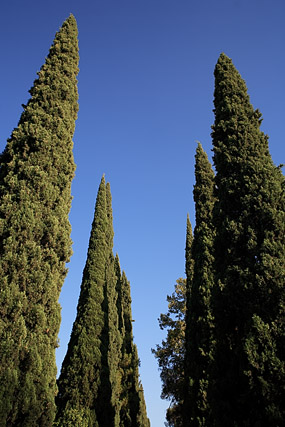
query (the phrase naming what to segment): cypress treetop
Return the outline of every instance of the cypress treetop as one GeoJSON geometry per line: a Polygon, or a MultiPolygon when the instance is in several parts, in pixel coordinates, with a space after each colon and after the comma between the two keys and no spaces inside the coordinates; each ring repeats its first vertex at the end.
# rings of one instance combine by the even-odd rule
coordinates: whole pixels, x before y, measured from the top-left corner
{"type": "Polygon", "coordinates": [[[56,35],[47,57],[30,92],[31,96],[0,158],[0,300],[0,426],[50,426],[53,421],[55,409],[54,398],[56,391],[56,376],[55,351],[60,323],[60,307],[58,301],[59,295],[66,272],[66,265],[71,255],[70,223],[68,217],[71,204],[71,184],[75,168],[72,151],[73,145],[72,140],[78,108],[77,95],[78,52],[77,29],[75,18],[71,15],[64,23],[56,35]]]}

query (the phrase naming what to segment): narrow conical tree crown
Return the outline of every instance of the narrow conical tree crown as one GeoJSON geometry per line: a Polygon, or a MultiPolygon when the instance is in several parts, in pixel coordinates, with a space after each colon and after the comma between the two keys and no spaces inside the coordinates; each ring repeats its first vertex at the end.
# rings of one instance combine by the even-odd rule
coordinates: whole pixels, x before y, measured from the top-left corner
{"type": "Polygon", "coordinates": [[[195,172],[196,182],[194,188],[194,194],[196,223],[194,231],[194,238],[192,248],[192,260],[194,264],[194,271],[192,280],[192,269],[190,275],[191,290],[188,305],[187,323],[186,362],[187,369],[185,376],[187,386],[185,400],[185,416],[184,425],[190,425],[203,426],[210,425],[210,409],[208,399],[209,377],[209,368],[212,355],[213,339],[213,319],[211,303],[211,295],[213,284],[213,243],[214,233],[212,219],[212,214],[214,203],[214,173],[207,155],[199,142],[196,152],[195,172]]]}
{"type": "Polygon", "coordinates": [[[116,427],[131,426],[143,427],[148,424],[138,423],[139,416],[143,416],[140,405],[143,394],[139,391],[138,368],[138,357],[133,342],[131,316],[131,304],[129,284],[124,273],[122,276],[118,256],[113,257],[113,244],[112,201],[110,188],[103,175],[98,191],[86,263],[83,275],[76,319],[74,323],[70,340],[58,382],[59,392],[57,398],[57,426],[91,427],[112,426],[116,427]]]}
{"type": "MultiPolygon", "coordinates": [[[[98,190],[86,262],[84,270],[76,317],[73,327],[67,353],[63,362],[58,384],[59,392],[57,398],[58,411],[57,415],[58,425],[82,425],[100,425],[98,421],[98,413],[102,408],[96,406],[102,386],[102,372],[104,375],[107,363],[108,331],[106,327],[107,315],[105,306],[107,297],[106,280],[106,266],[110,256],[110,226],[107,207],[105,178],[103,176],[98,190]]],[[[110,384],[104,388],[110,393],[110,384]]],[[[110,405],[110,394],[108,400],[110,405]]]]}
{"type": "Polygon", "coordinates": [[[267,137],[260,131],[261,115],[250,103],[245,83],[228,57],[222,53],[215,68],[215,91],[214,95],[215,121],[213,128],[214,162],[216,169],[216,191],[217,201],[214,211],[214,221],[217,231],[215,243],[215,257],[216,283],[214,297],[214,313],[216,320],[217,351],[215,358],[215,372],[213,396],[216,425],[280,425],[285,416],[282,398],[285,390],[284,347],[284,192],[284,178],[279,168],[274,165],[269,153],[267,137]]]}
{"type": "Polygon", "coordinates": [[[63,24],[56,36],[46,59],[30,91],[31,97],[24,109],[17,128],[15,128],[0,159],[0,301],[0,426],[51,426],[55,412],[54,398],[56,391],[56,375],[55,352],[60,321],[59,295],[66,272],[65,264],[71,256],[70,224],[68,218],[71,202],[71,183],[75,168],[72,151],[72,141],[78,109],[77,96],[78,51],[77,28],[75,18],[71,15],[63,24]]]}

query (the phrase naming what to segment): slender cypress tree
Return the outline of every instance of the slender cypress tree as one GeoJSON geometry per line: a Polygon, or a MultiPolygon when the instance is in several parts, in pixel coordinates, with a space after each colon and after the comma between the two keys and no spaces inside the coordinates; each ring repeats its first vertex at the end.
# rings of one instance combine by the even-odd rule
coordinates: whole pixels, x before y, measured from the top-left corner
{"type": "Polygon", "coordinates": [[[68,218],[71,202],[71,184],[75,168],[72,151],[72,141],[78,109],[77,96],[78,51],[77,28],[75,18],[71,15],[63,24],[56,36],[46,59],[30,92],[31,96],[21,116],[18,125],[14,130],[0,159],[0,367],[0,426],[42,426],[46,427],[52,424],[55,411],[54,397],[56,393],[56,374],[55,351],[60,323],[60,306],[58,302],[59,295],[66,272],[66,264],[71,254],[70,224],[68,218]]]}
{"type": "Polygon", "coordinates": [[[105,415],[105,409],[110,417],[110,425],[113,425],[114,410],[111,404],[111,387],[109,379],[108,358],[109,335],[107,326],[108,318],[108,311],[106,277],[107,266],[110,259],[110,223],[108,215],[105,179],[103,175],[98,191],[87,256],[86,264],[84,270],[77,310],[77,316],[74,323],[66,356],[63,362],[58,384],[59,392],[56,400],[58,409],[57,416],[58,426],[77,426],[99,426],[101,420],[105,415]],[[105,398],[101,402],[101,396],[105,398]]]}
{"type": "MultiPolygon", "coordinates": [[[[186,301],[185,324],[185,351],[184,370],[185,374],[184,395],[187,400],[192,381],[189,375],[189,360],[188,354],[190,354],[190,349],[189,345],[190,341],[190,309],[193,280],[194,266],[193,254],[192,250],[193,242],[193,234],[189,214],[187,214],[186,233],[185,261],[186,283],[186,301]]],[[[188,407],[188,401],[183,400],[181,403],[184,410],[183,419],[183,423],[188,419],[185,414],[186,414],[186,407],[188,407]]]]}
{"type": "Polygon", "coordinates": [[[138,359],[135,347],[132,341],[132,331],[129,284],[124,273],[122,276],[118,256],[113,257],[113,240],[112,207],[110,187],[103,175],[98,191],[86,263],[83,275],[76,317],[66,355],[62,365],[61,373],[58,382],[59,392],[57,398],[58,413],[56,425],[74,427],[133,426],[144,427],[148,425],[137,420],[145,414],[141,412],[141,401],[143,406],[143,394],[139,391],[138,368],[138,359]]]}
{"type": "MultiPolygon", "coordinates": [[[[106,202],[108,221],[109,221],[108,248],[109,253],[106,266],[106,291],[104,309],[106,318],[105,319],[106,337],[108,334],[107,363],[108,369],[107,371],[110,379],[106,378],[105,384],[110,384],[111,394],[111,402],[114,413],[114,420],[112,425],[119,426],[120,420],[120,410],[121,404],[120,400],[121,382],[121,374],[119,368],[119,362],[121,358],[121,343],[122,339],[119,327],[119,323],[117,305],[117,282],[115,262],[113,254],[113,227],[112,204],[110,185],[108,182],[106,185],[106,202]]],[[[101,425],[105,425],[101,419],[101,425]]],[[[105,403],[105,398],[101,401],[105,403]]],[[[108,411],[108,406],[105,410],[108,411]]]]}
{"type": "Polygon", "coordinates": [[[187,351],[185,356],[187,369],[186,376],[188,385],[185,398],[185,416],[184,425],[199,426],[210,426],[210,410],[208,398],[209,378],[209,371],[213,347],[213,319],[211,303],[211,295],[213,284],[213,245],[214,231],[212,221],[212,214],[214,203],[214,173],[207,155],[199,142],[196,152],[195,174],[196,180],[194,188],[194,195],[196,219],[192,249],[192,257],[194,264],[194,271],[191,285],[190,300],[188,304],[187,328],[188,332],[186,345],[187,351]]]}
{"type": "Polygon", "coordinates": [[[215,358],[215,366],[213,398],[213,406],[215,417],[215,425],[240,426],[254,426],[260,425],[275,426],[284,424],[285,414],[284,396],[285,390],[285,375],[284,356],[285,352],[284,323],[284,248],[284,178],[279,168],[273,164],[268,147],[268,138],[260,131],[261,115],[250,103],[246,85],[230,60],[225,54],[221,54],[215,69],[215,91],[214,95],[215,121],[213,128],[214,162],[216,169],[216,189],[217,201],[214,211],[214,221],[217,233],[215,243],[215,269],[216,273],[214,299],[214,313],[216,321],[216,332],[217,346],[215,358]]]}
{"type": "Polygon", "coordinates": [[[124,272],[121,274],[119,259],[116,255],[116,270],[118,279],[117,283],[119,324],[122,341],[120,366],[121,370],[121,393],[119,398],[121,403],[120,414],[120,427],[148,427],[150,424],[147,415],[143,389],[139,379],[139,360],[136,346],[133,341],[132,318],[131,304],[130,285],[124,272]]]}

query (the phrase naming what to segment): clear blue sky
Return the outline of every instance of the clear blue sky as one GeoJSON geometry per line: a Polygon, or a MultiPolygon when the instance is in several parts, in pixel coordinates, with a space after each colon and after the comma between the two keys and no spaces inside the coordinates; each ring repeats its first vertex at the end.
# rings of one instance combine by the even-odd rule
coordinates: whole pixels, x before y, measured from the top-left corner
{"type": "Polygon", "coordinates": [[[2,3],[0,19],[1,57],[0,84],[1,152],[22,111],[21,104],[26,102],[29,96],[28,91],[45,59],[56,32],[70,13],[74,14],[78,22],[80,53],[79,95],[79,112],[74,139],[74,152],[77,168],[72,190],[74,197],[70,216],[74,252],[61,296],[62,322],[57,360],[60,365],[65,353],[75,314],[87,249],[97,190],[103,172],[111,185],[115,233],[114,248],[131,283],[135,338],[141,361],[140,371],[152,427],[163,427],[167,403],[160,399],[161,385],[156,361],[150,351],[163,337],[157,322],[160,313],[167,311],[166,295],[172,293],[176,279],[184,275],[184,259],[186,216],[188,211],[193,225],[195,220],[192,193],[194,181],[194,155],[198,139],[211,158],[211,125],[213,121],[213,69],[220,53],[225,51],[246,81],[253,106],[261,111],[264,119],[262,129],[270,136],[270,149],[275,163],[284,162],[284,144],[285,82],[284,78],[285,6],[284,0],[66,0],[15,0],[2,3]]]}

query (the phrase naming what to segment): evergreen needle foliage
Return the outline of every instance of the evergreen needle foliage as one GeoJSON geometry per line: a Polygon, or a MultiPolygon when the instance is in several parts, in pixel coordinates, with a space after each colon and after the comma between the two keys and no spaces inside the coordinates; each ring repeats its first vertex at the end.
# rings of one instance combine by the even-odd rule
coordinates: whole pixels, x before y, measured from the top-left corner
{"type": "Polygon", "coordinates": [[[120,411],[120,427],[146,427],[151,426],[147,417],[143,388],[139,380],[139,360],[136,346],[133,342],[132,318],[131,305],[130,285],[123,270],[122,276],[118,256],[116,256],[115,261],[116,265],[117,283],[117,303],[121,337],[121,359],[119,365],[121,373],[121,393],[119,398],[121,406],[120,411]]]}
{"type": "Polygon", "coordinates": [[[106,426],[123,427],[148,427],[148,421],[138,377],[138,358],[132,335],[130,287],[125,275],[121,273],[118,256],[113,257],[113,237],[112,208],[110,187],[103,175],[98,191],[86,262],[84,270],[76,317],[73,327],[67,353],[63,362],[58,384],[59,392],[56,400],[58,408],[56,426],[85,427],[102,427],[106,426]]]}
{"type": "Polygon", "coordinates": [[[191,380],[188,373],[189,371],[189,359],[185,354],[190,354],[190,350],[189,346],[190,340],[190,325],[191,321],[190,314],[190,305],[192,290],[194,269],[193,250],[193,237],[192,226],[190,221],[189,214],[187,214],[186,233],[185,261],[186,285],[186,301],[185,324],[185,345],[184,368],[185,374],[184,395],[186,402],[184,399],[183,410],[183,426],[186,418],[184,413],[186,412],[185,407],[188,403],[188,391],[191,385],[191,380]]]}
{"type": "Polygon", "coordinates": [[[213,128],[214,162],[216,169],[216,192],[217,202],[214,209],[214,223],[216,228],[215,251],[215,291],[213,295],[217,345],[215,359],[213,402],[215,425],[240,426],[272,426],[283,425],[285,417],[284,395],[285,391],[285,373],[284,356],[285,352],[284,323],[284,261],[285,257],[284,226],[284,178],[279,168],[273,164],[268,147],[268,138],[260,131],[261,115],[250,103],[245,83],[226,54],[221,54],[215,69],[215,91],[214,95],[215,121],[213,128]]]}
{"type": "Polygon", "coordinates": [[[210,411],[208,399],[209,377],[209,368],[212,356],[213,340],[213,319],[211,303],[211,295],[213,284],[213,243],[214,233],[212,221],[212,214],[214,203],[214,173],[207,156],[199,142],[196,152],[195,172],[196,182],[194,188],[194,194],[196,222],[192,247],[185,253],[191,252],[189,263],[194,263],[194,271],[192,265],[187,275],[190,289],[187,294],[187,307],[186,344],[185,365],[186,391],[184,406],[184,425],[205,426],[210,426],[210,411]]]}
{"type": "Polygon", "coordinates": [[[77,28],[75,18],[71,15],[63,24],[56,36],[45,61],[30,91],[31,97],[24,109],[17,128],[15,128],[0,159],[0,273],[1,277],[0,292],[0,426],[45,427],[52,425],[55,409],[54,399],[56,392],[56,376],[55,351],[60,323],[60,308],[58,299],[66,272],[65,266],[71,255],[70,224],[68,218],[71,202],[71,184],[75,168],[72,151],[72,141],[78,109],[77,96],[78,51],[77,28]]]}
{"type": "Polygon", "coordinates": [[[82,422],[84,426],[99,426],[104,417],[109,417],[110,425],[114,425],[115,412],[111,402],[111,385],[109,377],[108,354],[109,339],[108,326],[109,309],[108,304],[108,291],[106,281],[111,253],[111,236],[108,217],[109,209],[107,209],[106,190],[105,179],[103,175],[98,191],[87,256],[86,264],[84,270],[77,310],[77,316],[74,323],[66,356],[63,362],[58,384],[59,392],[56,399],[58,411],[57,418],[59,426],[80,426],[82,422]]]}

